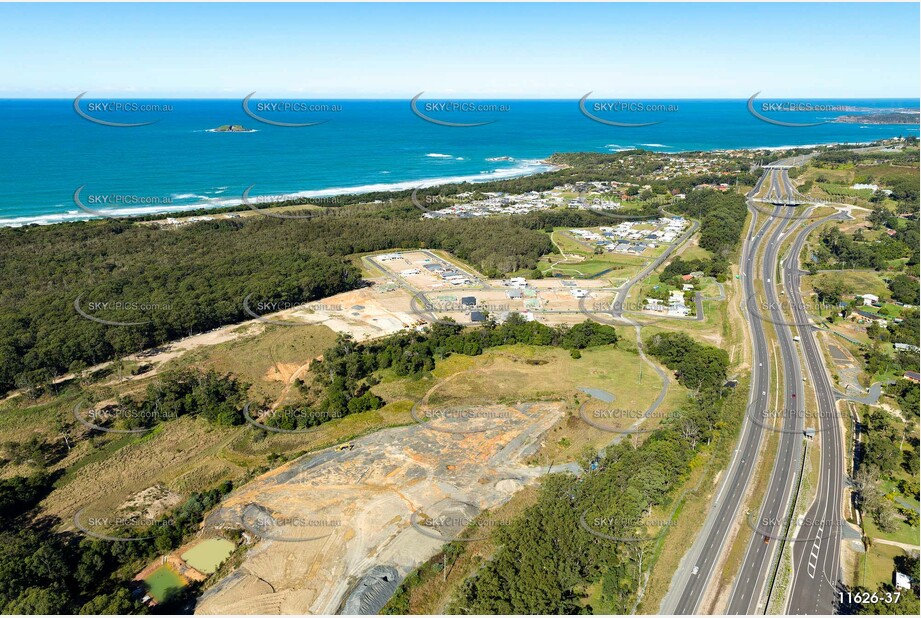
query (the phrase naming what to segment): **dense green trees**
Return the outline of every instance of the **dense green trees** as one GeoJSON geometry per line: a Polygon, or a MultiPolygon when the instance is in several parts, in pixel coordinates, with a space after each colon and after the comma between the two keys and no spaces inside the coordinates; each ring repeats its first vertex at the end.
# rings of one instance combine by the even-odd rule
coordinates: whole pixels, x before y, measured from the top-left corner
{"type": "Polygon", "coordinates": [[[921,294],[921,287],[918,280],[903,274],[899,274],[892,278],[888,284],[890,290],[894,299],[900,302],[911,305],[918,305],[921,294]]]}
{"type": "Polygon", "coordinates": [[[12,521],[31,509],[50,492],[53,479],[48,473],[39,472],[27,477],[18,476],[0,480],[0,528],[4,528],[12,521]]]}
{"type": "Polygon", "coordinates": [[[203,372],[189,368],[164,373],[156,382],[148,386],[146,399],[139,405],[147,414],[137,415],[146,419],[171,419],[190,414],[198,415],[217,425],[226,426],[239,425],[244,422],[242,410],[246,402],[246,394],[249,386],[230,374],[221,375],[213,370],[203,372]]]}
{"type": "Polygon", "coordinates": [[[144,614],[148,608],[129,592],[131,575],[157,555],[178,548],[184,540],[197,531],[205,513],[216,505],[234,487],[229,481],[204,493],[194,493],[184,502],[162,518],[168,525],[157,523],[141,530],[121,530],[125,536],[154,536],[150,539],[119,542],[102,540],[53,531],[59,522],[44,518],[33,520],[25,514],[35,505],[36,497],[51,491],[48,477],[37,475],[26,479],[17,477],[0,482],[0,614],[55,614],[97,613],[108,614],[144,614]]]}
{"type": "Polygon", "coordinates": [[[688,402],[687,407],[638,445],[626,439],[608,448],[597,468],[578,479],[567,475],[553,475],[544,480],[536,503],[509,524],[496,529],[497,552],[463,586],[449,608],[450,613],[471,614],[540,614],[631,613],[636,599],[636,592],[653,555],[654,537],[669,527],[666,519],[651,536],[646,524],[652,507],[674,508],[675,489],[685,479],[696,450],[713,438],[722,422],[722,388],[727,360],[724,351],[698,344],[686,336],[654,335],[647,344],[648,351],[679,372],[680,380],[700,390],[698,397],[688,402]],[[601,607],[586,607],[581,603],[585,588],[596,582],[602,582],[601,607]],[[591,530],[632,541],[616,541],[594,534],[591,530]],[[694,364],[706,368],[700,372],[690,370],[694,364]]]}
{"type": "Polygon", "coordinates": [[[902,410],[917,417],[919,416],[919,408],[921,408],[921,391],[916,383],[906,379],[901,379],[896,381],[895,385],[887,388],[887,392],[896,398],[902,410]]]}
{"type": "Polygon", "coordinates": [[[818,268],[835,268],[839,269],[860,268],[871,268],[877,270],[885,269],[888,261],[910,255],[911,251],[905,243],[896,238],[886,237],[877,242],[860,241],[841,232],[839,228],[834,226],[826,229],[820,235],[821,244],[816,253],[819,260],[818,268]]]}
{"type": "MultiPolygon", "coordinates": [[[[554,250],[544,231],[554,227],[600,225],[610,220],[594,213],[560,208],[520,216],[451,220],[422,220],[407,191],[340,197],[340,206],[310,219],[298,220],[257,217],[214,220],[167,229],[150,223],[156,217],[0,229],[0,278],[4,283],[0,308],[0,393],[19,386],[34,393],[63,373],[251,317],[242,307],[247,296],[251,306],[266,303],[284,307],[325,297],[361,285],[359,270],[347,258],[356,254],[400,248],[434,248],[449,251],[491,276],[535,268],[539,257],[554,250]],[[83,311],[96,319],[139,324],[132,326],[111,326],[82,317],[73,306],[78,297],[83,311]]],[[[553,162],[566,166],[554,172],[487,183],[446,185],[425,190],[423,194],[451,196],[467,190],[519,192],[546,190],[565,183],[592,180],[632,180],[657,173],[669,162],[666,155],[640,151],[612,154],[577,153],[553,155],[553,162]]],[[[732,196],[705,196],[696,191],[689,198],[686,212],[704,216],[712,208],[718,211],[704,224],[702,245],[721,254],[736,242],[727,236],[745,217],[735,217],[732,196]]],[[[748,174],[749,161],[728,156],[713,176],[725,182],[748,174]]],[[[681,175],[669,181],[651,181],[655,194],[688,189],[702,179],[681,175]]],[[[637,214],[656,214],[652,207],[637,214]]]]}
{"type": "Polygon", "coordinates": [[[90,365],[228,323],[251,318],[243,308],[246,296],[251,308],[269,305],[284,307],[321,298],[360,286],[360,273],[344,256],[401,247],[429,247],[446,249],[493,275],[534,266],[539,256],[553,249],[539,218],[528,219],[534,230],[510,219],[425,221],[352,215],[327,217],[303,221],[270,220],[262,217],[196,224],[174,229],[157,229],[144,224],[102,221],[29,229],[0,229],[0,278],[5,284],[0,312],[0,391],[46,381],[67,371],[75,361],[90,365]],[[73,305],[78,297],[84,312],[99,319],[140,325],[110,326],[80,316],[73,305]],[[108,307],[98,309],[94,303],[109,303],[108,307]]]}
{"type": "Polygon", "coordinates": [[[678,256],[664,268],[660,276],[660,281],[672,280],[673,285],[678,285],[677,277],[695,272],[703,272],[705,276],[713,277],[720,281],[724,281],[728,274],[730,264],[729,260],[724,257],[715,257],[711,259],[693,259],[685,260],[678,256]]]}
{"type": "Polygon", "coordinates": [[[335,346],[325,351],[322,360],[315,361],[309,366],[314,379],[311,388],[302,388],[308,410],[300,406],[291,406],[280,409],[270,416],[267,424],[284,429],[312,427],[336,418],[380,407],[384,402],[368,390],[376,383],[375,372],[390,368],[397,376],[407,376],[434,369],[436,361],[452,354],[478,355],[488,348],[510,344],[556,346],[575,351],[594,346],[616,344],[619,339],[614,328],[589,321],[572,326],[549,327],[537,322],[528,322],[519,314],[513,312],[503,324],[488,319],[482,327],[466,329],[450,322],[436,322],[422,331],[404,331],[381,340],[358,344],[348,335],[340,335],[335,346]]]}
{"type": "MultiPolygon", "coordinates": [[[[857,495],[857,503],[864,517],[870,518],[881,531],[894,531],[899,520],[894,502],[887,495],[886,484],[897,476],[903,465],[904,459],[901,447],[904,437],[905,428],[887,412],[883,410],[867,410],[861,420],[861,431],[863,436],[856,453],[858,468],[854,478],[857,495]]],[[[917,460],[917,455],[913,452],[913,457],[917,460]]]]}
{"type": "Polygon", "coordinates": [[[700,391],[719,392],[724,382],[729,363],[729,357],[725,350],[699,344],[687,334],[679,332],[670,332],[653,335],[647,342],[647,350],[668,367],[674,370],[680,383],[693,390],[700,391]]]}
{"type": "Polygon", "coordinates": [[[247,401],[247,392],[249,385],[230,374],[221,375],[213,370],[200,371],[193,367],[165,372],[149,385],[143,398],[126,397],[116,406],[111,406],[98,410],[92,419],[94,425],[121,430],[151,428],[160,423],[188,415],[198,415],[219,426],[231,426],[245,423],[243,409],[247,401]]]}
{"type": "Polygon", "coordinates": [[[743,196],[732,193],[726,193],[710,190],[696,190],[688,193],[686,199],[675,203],[670,209],[697,218],[701,223],[699,246],[713,253],[718,258],[727,258],[739,244],[747,215],[747,206],[743,196]]]}

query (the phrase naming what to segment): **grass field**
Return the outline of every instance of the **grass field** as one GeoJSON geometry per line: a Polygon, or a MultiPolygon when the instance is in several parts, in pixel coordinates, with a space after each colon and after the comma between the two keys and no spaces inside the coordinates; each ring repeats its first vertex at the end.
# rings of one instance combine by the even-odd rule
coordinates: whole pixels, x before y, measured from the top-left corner
{"type": "Polygon", "coordinates": [[[861,555],[858,564],[856,576],[856,584],[875,590],[881,583],[892,583],[892,574],[894,570],[893,560],[897,557],[903,555],[904,551],[897,547],[880,543],[876,543],[869,548],[866,553],[861,555]]]}
{"type": "Polygon", "coordinates": [[[869,189],[854,189],[849,186],[845,185],[829,183],[817,183],[817,186],[827,195],[833,197],[855,197],[865,201],[870,199],[873,195],[873,191],[869,189]]]}
{"type": "Polygon", "coordinates": [[[702,248],[695,243],[693,244],[688,244],[686,248],[680,253],[681,257],[686,261],[696,259],[708,259],[712,258],[712,252],[702,248]]]}
{"type": "Polygon", "coordinates": [[[214,573],[224,560],[231,555],[235,547],[233,543],[227,539],[215,538],[211,538],[203,541],[182,554],[181,558],[187,563],[200,572],[206,574],[214,573]]]}
{"type": "MultiPolygon", "coordinates": [[[[590,397],[579,391],[579,387],[595,387],[613,394],[616,400],[607,406],[620,409],[645,411],[658,395],[662,379],[635,353],[633,341],[622,341],[618,349],[609,346],[582,351],[581,359],[573,360],[567,351],[556,348],[517,345],[494,348],[477,357],[455,355],[437,363],[433,376],[422,379],[400,378],[385,374],[385,379],[373,391],[386,399],[419,400],[441,380],[465,372],[454,379],[448,380],[429,394],[428,406],[472,405],[494,403],[515,404],[521,402],[544,400],[569,402],[569,415],[551,431],[550,437],[532,463],[546,463],[577,458],[586,445],[600,447],[609,443],[617,434],[591,427],[577,416],[578,407],[590,397]]],[[[663,414],[678,409],[687,398],[687,391],[672,381],[667,397],[660,408],[663,414]]],[[[622,428],[617,424],[612,424],[612,429],[622,428]]]]}
{"type": "MultiPolygon", "coordinates": [[[[662,382],[656,373],[636,355],[631,339],[624,339],[620,350],[610,347],[584,351],[582,358],[574,361],[566,351],[553,348],[516,346],[494,349],[478,357],[455,355],[438,363],[433,374],[407,378],[384,371],[374,391],[388,402],[382,409],[344,417],[301,434],[266,433],[249,426],[217,427],[200,418],[186,417],[164,423],[143,435],[97,434],[90,440],[73,418],[73,405],[87,398],[95,402],[115,395],[120,385],[87,387],[90,391],[101,390],[94,396],[82,392],[78,384],[63,386],[59,395],[23,405],[22,399],[6,402],[0,409],[0,425],[6,438],[23,440],[37,431],[56,441],[61,423],[71,425],[72,448],[53,469],[62,471],[55,490],[41,503],[44,513],[59,517],[67,528],[74,513],[86,507],[86,516],[109,517],[141,493],[156,487],[182,501],[190,492],[206,490],[225,480],[242,481],[258,470],[278,465],[301,454],[328,447],[380,429],[414,422],[409,413],[414,403],[442,379],[463,371],[471,372],[434,393],[433,402],[505,402],[559,400],[569,402],[570,416],[556,428],[535,461],[577,457],[585,445],[601,446],[611,441],[613,434],[590,427],[574,415],[579,403],[588,397],[576,390],[580,387],[597,387],[615,393],[618,407],[645,410],[658,394],[662,382]]],[[[275,367],[288,368],[287,380],[294,368],[303,367],[332,343],[333,332],[324,327],[274,327],[260,334],[196,350],[169,363],[173,367],[191,366],[235,373],[252,382],[253,397],[276,397],[286,382],[274,379],[275,367]]],[[[673,384],[662,410],[679,407],[686,396],[685,390],[673,384]]],[[[155,377],[121,384],[135,392],[141,392],[155,377]]],[[[4,466],[3,475],[28,473],[23,466],[4,466]]]]}
{"type": "Polygon", "coordinates": [[[885,532],[879,529],[870,517],[865,517],[863,524],[866,534],[872,538],[876,538],[914,545],[918,545],[919,533],[919,527],[909,527],[900,516],[896,514],[897,524],[895,528],[892,532],[885,532]]]}
{"type": "MultiPolygon", "coordinates": [[[[327,327],[319,325],[303,325],[295,326],[269,325],[261,335],[241,338],[191,352],[168,364],[166,368],[183,367],[196,367],[203,370],[212,369],[220,373],[232,373],[252,385],[250,396],[256,399],[274,399],[279,396],[292,374],[321,354],[335,343],[336,333],[327,327]]],[[[310,377],[305,368],[302,378],[310,377]]]]}
{"type": "Polygon", "coordinates": [[[802,278],[807,285],[810,293],[818,282],[829,281],[839,282],[851,291],[843,300],[848,303],[853,295],[873,294],[879,297],[883,301],[890,298],[890,293],[886,283],[880,274],[871,270],[845,270],[841,271],[829,271],[818,273],[814,275],[807,275],[802,278]]]}
{"type": "Polygon", "coordinates": [[[562,256],[558,252],[542,257],[538,263],[538,267],[547,277],[557,274],[569,277],[582,278],[591,278],[603,273],[602,278],[623,280],[628,279],[637,273],[650,261],[667,249],[667,245],[658,247],[642,256],[609,253],[595,254],[593,249],[575,239],[565,232],[570,228],[556,228],[551,236],[554,241],[565,254],[581,256],[582,262],[570,259],[560,262],[562,256]]]}

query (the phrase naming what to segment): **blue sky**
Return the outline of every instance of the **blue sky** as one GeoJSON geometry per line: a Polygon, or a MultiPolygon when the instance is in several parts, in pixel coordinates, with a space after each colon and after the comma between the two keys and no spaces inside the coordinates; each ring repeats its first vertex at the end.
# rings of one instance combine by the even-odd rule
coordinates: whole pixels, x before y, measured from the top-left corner
{"type": "Polygon", "coordinates": [[[435,96],[578,98],[590,90],[597,96],[642,97],[745,98],[760,90],[763,97],[919,97],[919,7],[918,3],[766,4],[717,4],[150,4],[0,4],[0,97],[72,97],[87,90],[90,96],[156,96],[237,98],[255,90],[262,96],[409,98],[420,91],[435,96]]]}

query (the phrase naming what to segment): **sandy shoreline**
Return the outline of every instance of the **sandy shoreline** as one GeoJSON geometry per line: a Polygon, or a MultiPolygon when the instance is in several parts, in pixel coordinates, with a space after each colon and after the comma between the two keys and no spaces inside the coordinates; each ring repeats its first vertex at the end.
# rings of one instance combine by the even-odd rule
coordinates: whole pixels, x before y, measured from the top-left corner
{"type": "MultiPolygon", "coordinates": [[[[527,159],[515,160],[524,163],[524,167],[508,169],[509,174],[502,174],[503,170],[494,170],[495,175],[486,173],[484,178],[465,176],[391,183],[387,185],[371,185],[352,187],[343,187],[278,194],[279,201],[315,198],[319,200],[335,197],[358,196],[374,193],[400,193],[414,189],[429,188],[466,182],[481,183],[514,179],[563,169],[569,166],[551,163],[549,157],[541,159],[527,159]]],[[[244,205],[242,199],[226,199],[213,204],[203,203],[164,206],[164,210],[137,208],[112,212],[112,218],[157,217],[152,220],[189,216],[193,211],[198,216],[210,216],[199,211],[213,209],[216,215],[227,215],[219,211],[226,209],[241,209],[244,205]]],[[[99,219],[99,216],[77,210],[63,213],[49,213],[0,219],[0,227],[23,227],[31,225],[51,225],[99,219]]],[[[821,144],[774,146],[702,150],[664,151],[657,154],[676,155],[701,152],[720,153],[751,151],[762,151],[773,152],[804,148],[815,148],[842,145],[865,146],[881,140],[863,142],[832,142],[821,144]]]]}

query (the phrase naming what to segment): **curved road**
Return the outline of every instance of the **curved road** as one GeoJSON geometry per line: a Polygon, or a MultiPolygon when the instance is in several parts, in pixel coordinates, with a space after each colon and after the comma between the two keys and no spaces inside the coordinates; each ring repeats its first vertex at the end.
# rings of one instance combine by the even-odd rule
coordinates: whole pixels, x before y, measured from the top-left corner
{"type": "Polygon", "coordinates": [[[835,614],[837,590],[840,575],[839,552],[841,529],[844,523],[841,510],[845,469],[840,420],[835,397],[815,335],[815,329],[803,304],[800,292],[800,279],[799,256],[808,234],[821,225],[835,219],[848,219],[839,212],[803,228],[794,242],[790,255],[784,266],[787,291],[792,301],[794,322],[798,327],[802,342],[803,352],[816,395],[819,417],[817,437],[821,442],[821,457],[819,469],[819,484],[815,499],[806,514],[805,519],[794,540],[794,577],[787,607],[789,614],[835,614]]]}
{"type": "MultiPolygon", "coordinates": [[[[799,203],[800,197],[790,181],[785,168],[808,160],[809,156],[776,162],[764,168],[764,173],[747,197],[753,218],[743,249],[741,275],[753,349],[752,381],[747,415],[736,451],[702,530],[678,567],[659,613],[692,614],[698,612],[701,600],[710,582],[751,479],[751,474],[765,431],[761,423],[749,422],[751,416],[770,409],[774,399],[768,397],[771,374],[768,341],[765,333],[766,323],[772,323],[780,353],[779,362],[784,386],[778,407],[795,410],[804,408],[802,369],[791,329],[786,323],[777,294],[777,260],[781,242],[800,225],[799,218],[790,217],[782,204],[799,203]],[[759,210],[755,204],[765,182],[776,206],[756,234],[754,218],[759,210]],[[767,307],[763,314],[757,310],[755,282],[757,255],[763,241],[767,243],[760,270],[767,307]]],[[[796,531],[798,539],[815,537],[815,531],[805,527],[791,530],[787,519],[802,460],[803,414],[783,414],[783,426],[773,430],[779,432],[779,443],[769,484],[757,519],[752,515],[749,522],[756,531],[747,549],[729,600],[728,614],[748,614],[764,611],[766,590],[774,561],[787,536],[796,531]]],[[[809,613],[825,613],[826,604],[815,601],[828,595],[819,585],[804,581],[798,570],[794,575],[790,611],[797,612],[800,606],[792,601],[801,597],[810,597],[814,606],[809,613]]],[[[825,220],[809,226],[798,234],[791,253],[794,257],[783,270],[785,285],[795,288],[798,299],[799,271],[796,259],[808,234],[825,220]]],[[[825,474],[822,482],[833,489],[821,495],[812,510],[824,510],[839,504],[832,486],[841,480],[840,475],[825,474]]],[[[820,356],[804,349],[814,383],[824,371],[820,356]]],[[[831,449],[823,449],[823,463],[828,456],[831,469],[837,469],[830,462],[841,457],[831,449]]],[[[820,556],[838,554],[827,550],[838,543],[828,542],[818,550],[820,556]]],[[[803,316],[794,314],[794,323],[802,322],[803,316]]]]}
{"type": "MultiPolygon", "coordinates": [[[[802,414],[782,414],[783,424],[779,434],[779,443],[769,484],[758,519],[748,521],[754,532],[743,560],[742,567],[731,594],[727,614],[763,613],[762,593],[768,583],[774,555],[783,545],[782,540],[787,532],[785,524],[797,473],[800,468],[802,437],[802,414]]],[[[767,305],[766,315],[756,311],[756,303],[746,302],[750,322],[765,320],[773,324],[775,341],[779,344],[780,356],[779,361],[783,383],[779,406],[773,405],[749,413],[757,415],[764,411],[769,411],[768,418],[775,418],[786,410],[798,411],[803,408],[802,374],[791,330],[785,323],[777,290],[776,274],[779,250],[783,239],[789,231],[790,220],[781,219],[775,227],[762,261],[762,277],[767,305]]],[[[783,214],[779,205],[777,215],[783,214]]]]}
{"type": "MultiPolygon", "coordinates": [[[[716,574],[716,566],[750,481],[752,464],[756,459],[764,428],[755,423],[743,422],[739,446],[734,453],[727,472],[702,529],[690,550],[686,553],[674,575],[669,590],[660,607],[659,614],[694,614],[712,577],[716,574]]],[[[763,321],[749,320],[753,354],[753,367],[748,412],[767,409],[770,386],[769,356],[763,321]]],[[[748,236],[743,244],[741,266],[741,275],[744,299],[753,298],[755,293],[755,259],[762,241],[771,225],[769,220],[755,233],[756,209],[749,203],[752,216],[748,236]]]]}

